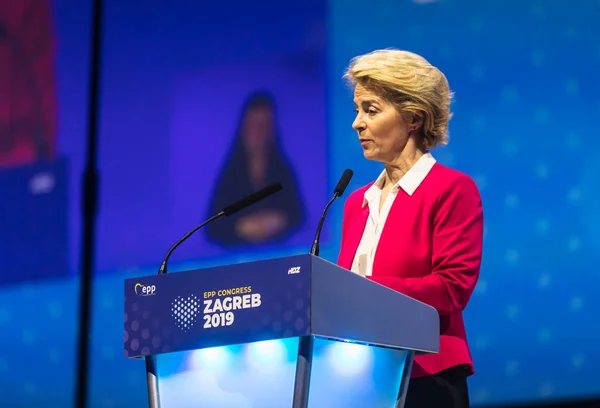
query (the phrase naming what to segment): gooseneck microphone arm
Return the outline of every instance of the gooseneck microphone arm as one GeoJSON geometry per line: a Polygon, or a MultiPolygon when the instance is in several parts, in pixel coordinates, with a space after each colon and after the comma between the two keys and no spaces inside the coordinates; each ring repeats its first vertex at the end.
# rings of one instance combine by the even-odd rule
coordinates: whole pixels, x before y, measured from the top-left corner
{"type": "Polygon", "coordinates": [[[336,199],[342,196],[350,181],[353,175],[352,170],[346,169],[343,174],[335,188],[333,197],[327,204],[323,212],[318,225],[313,243],[310,252],[311,255],[319,256],[320,249],[319,244],[321,231],[327,214],[330,207],[336,199]]]}
{"type": "Polygon", "coordinates": [[[167,264],[168,260],[175,249],[185,241],[198,230],[217,219],[224,215],[224,211],[221,211],[199,225],[187,233],[170,248],[168,252],[167,252],[158,272],[159,275],[167,273],[167,264]]]}
{"type": "Polygon", "coordinates": [[[319,244],[321,231],[327,214],[330,207],[339,196],[335,192],[333,197],[327,204],[322,214],[316,231],[315,238],[312,245],[310,252],[311,255],[319,256],[320,248],[319,244]]]}
{"type": "Polygon", "coordinates": [[[228,206],[199,225],[187,233],[172,246],[166,254],[158,272],[159,275],[167,273],[167,264],[170,257],[176,248],[184,242],[197,231],[208,224],[223,216],[230,216],[245,208],[254,204],[283,189],[283,186],[278,182],[264,188],[228,206]]]}

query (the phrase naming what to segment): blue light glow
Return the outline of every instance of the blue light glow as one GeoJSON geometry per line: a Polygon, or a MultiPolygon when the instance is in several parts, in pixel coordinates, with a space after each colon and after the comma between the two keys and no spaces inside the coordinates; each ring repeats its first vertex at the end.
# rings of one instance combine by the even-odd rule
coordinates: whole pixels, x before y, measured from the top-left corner
{"type": "Polygon", "coordinates": [[[360,344],[345,342],[335,342],[327,346],[326,353],[331,365],[337,374],[345,376],[362,376],[364,372],[372,370],[374,361],[374,348],[360,344]]]}
{"type": "Polygon", "coordinates": [[[195,368],[200,368],[206,371],[219,372],[227,369],[231,363],[231,359],[234,358],[231,351],[227,348],[221,347],[215,347],[217,348],[212,348],[197,350],[190,352],[190,357],[191,365],[195,368]]]}
{"type": "Polygon", "coordinates": [[[283,341],[275,340],[268,341],[253,343],[249,344],[244,350],[245,358],[249,366],[253,369],[259,372],[265,372],[280,371],[287,362],[287,352],[285,344],[283,341]]]}
{"type": "MultiPolygon", "coordinates": [[[[157,359],[159,379],[159,389],[162,404],[180,408],[219,407],[223,408],[256,407],[264,408],[290,406],[292,401],[298,344],[297,337],[284,340],[267,341],[207,350],[203,353],[196,351],[159,355],[157,359]],[[181,369],[175,369],[181,360],[194,361],[181,369]]],[[[314,344],[313,367],[309,406],[319,408],[330,406],[345,406],[379,408],[388,408],[394,405],[399,387],[405,356],[404,352],[349,343],[317,339],[314,344]]]]}

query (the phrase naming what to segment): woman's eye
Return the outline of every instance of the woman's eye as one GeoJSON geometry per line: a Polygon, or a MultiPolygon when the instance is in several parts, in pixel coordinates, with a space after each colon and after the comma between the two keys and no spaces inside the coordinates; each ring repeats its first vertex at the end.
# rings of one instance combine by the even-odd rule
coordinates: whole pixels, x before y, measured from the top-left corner
{"type": "Polygon", "coordinates": [[[373,115],[377,113],[377,110],[373,109],[369,109],[368,112],[369,114],[373,115]]]}

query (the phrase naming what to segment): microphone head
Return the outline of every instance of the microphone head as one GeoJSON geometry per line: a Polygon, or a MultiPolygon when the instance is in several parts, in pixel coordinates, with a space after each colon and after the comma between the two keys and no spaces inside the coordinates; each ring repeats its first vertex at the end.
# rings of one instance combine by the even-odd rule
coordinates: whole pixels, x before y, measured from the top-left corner
{"type": "Polygon", "coordinates": [[[346,189],[350,181],[353,176],[353,171],[350,169],[346,169],[340,179],[334,190],[334,195],[338,196],[338,197],[342,196],[346,189]]]}
{"type": "Polygon", "coordinates": [[[281,183],[277,182],[266,187],[228,206],[223,209],[223,215],[229,216],[269,196],[283,189],[281,183]]]}

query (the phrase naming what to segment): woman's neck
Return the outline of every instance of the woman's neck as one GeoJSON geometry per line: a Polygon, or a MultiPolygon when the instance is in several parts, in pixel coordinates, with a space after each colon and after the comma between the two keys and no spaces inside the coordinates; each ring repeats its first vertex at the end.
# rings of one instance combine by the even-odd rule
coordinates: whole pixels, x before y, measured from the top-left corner
{"type": "Polygon", "coordinates": [[[425,152],[418,149],[412,149],[410,150],[404,149],[398,158],[388,163],[385,163],[385,185],[395,185],[414,165],[425,153],[425,152]]]}

